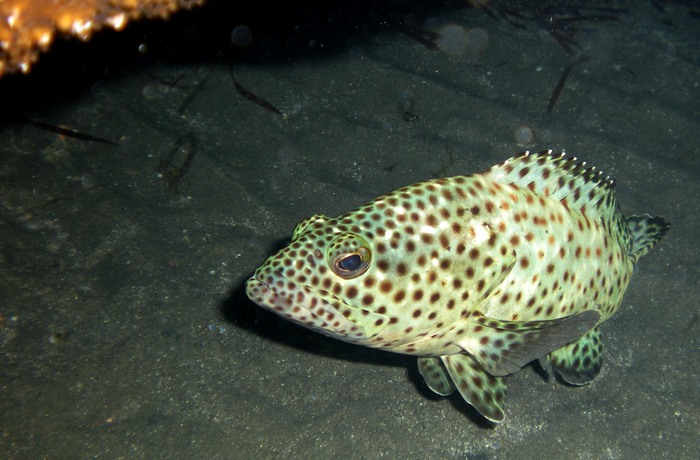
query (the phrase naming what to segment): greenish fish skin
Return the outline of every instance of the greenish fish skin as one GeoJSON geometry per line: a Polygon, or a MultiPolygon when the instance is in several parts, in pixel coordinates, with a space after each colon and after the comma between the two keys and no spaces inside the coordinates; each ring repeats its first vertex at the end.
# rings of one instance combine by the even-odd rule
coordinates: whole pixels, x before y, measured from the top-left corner
{"type": "Polygon", "coordinates": [[[432,390],[443,396],[456,391],[485,418],[495,423],[504,421],[505,377],[538,358],[543,367],[576,386],[590,382],[600,372],[603,348],[598,327],[617,312],[637,261],[665,235],[670,226],[662,217],[623,216],[615,198],[614,181],[574,157],[547,152],[520,154],[482,173],[427,181],[401,188],[337,218],[313,215],[296,225],[290,245],[270,257],[245,284],[250,300],[300,325],[347,342],[418,357],[419,370],[432,390]]]}

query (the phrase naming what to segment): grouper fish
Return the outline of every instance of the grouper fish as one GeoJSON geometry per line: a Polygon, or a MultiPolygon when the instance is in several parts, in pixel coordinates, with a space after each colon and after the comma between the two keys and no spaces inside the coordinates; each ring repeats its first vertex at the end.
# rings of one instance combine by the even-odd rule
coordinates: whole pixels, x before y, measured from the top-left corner
{"type": "Polygon", "coordinates": [[[601,369],[603,348],[600,326],[617,312],[637,262],[667,233],[670,224],[661,217],[640,216],[624,217],[615,198],[614,181],[593,167],[563,153],[543,152],[516,155],[482,173],[425,181],[396,190],[337,218],[314,214],[296,225],[289,245],[270,257],[246,283],[246,293],[253,302],[303,326],[343,341],[418,357],[418,368],[430,389],[443,396],[456,391],[485,418],[495,423],[504,421],[505,377],[534,360],[569,384],[582,385],[594,379],[601,369]]]}

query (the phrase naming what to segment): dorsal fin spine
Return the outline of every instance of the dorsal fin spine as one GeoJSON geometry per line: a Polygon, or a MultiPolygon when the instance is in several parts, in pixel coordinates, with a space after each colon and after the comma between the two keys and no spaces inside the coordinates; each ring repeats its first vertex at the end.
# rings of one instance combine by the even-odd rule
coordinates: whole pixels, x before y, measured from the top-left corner
{"type": "Polygon", "coordinates": [[[615,210],[614,187],[614,181],[600,170],[584,161],[579,161],[576,156],[567,157],[565,152],[555,153],[551,150],[533,153],[527,151],[520,155],[513,157],[494,167],[487,173],[496,181],[506,182],[527,188],[533,192],[560,201],[572,210],[593,209],[604,214],[608,212],[610,206],[615,210]]]}
{"type": "Polygon", "coordinates": [[[567,157],[565,152],[557,153],[548,150],[538,153],[525,152],[491,168],[485,175],[493,181],[514,184],[550,199],[559,201],[569,210],[581,213],[586,220],[591,219],[599,221],[614,237],[619,238],[625,248],[631,248],[633,238],[615,197],[614,180],[598,169],[573,156],[567,157]]]}

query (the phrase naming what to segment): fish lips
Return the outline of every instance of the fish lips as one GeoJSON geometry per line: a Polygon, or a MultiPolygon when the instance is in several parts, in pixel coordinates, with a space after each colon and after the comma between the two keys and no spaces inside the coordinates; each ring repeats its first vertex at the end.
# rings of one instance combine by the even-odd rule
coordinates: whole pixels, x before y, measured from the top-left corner
{"type": "Polygon", "coordinates": [[[346,318],[333,304],[324,298],[330,298],[337,304],[342,304],[341,300],[327,292],[322,295],[305,286],[288,281],[271,285],[253,276],[246,283],[246,293],[249,298],[258,305],[302,326],[331,337],[354,343],[366,341],[369,337],[364,327],[346,318]]]}

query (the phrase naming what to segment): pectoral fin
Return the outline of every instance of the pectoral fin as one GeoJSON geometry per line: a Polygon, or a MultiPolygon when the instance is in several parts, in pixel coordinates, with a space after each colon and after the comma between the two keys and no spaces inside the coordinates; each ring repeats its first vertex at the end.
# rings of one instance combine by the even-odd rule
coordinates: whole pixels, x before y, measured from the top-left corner
{"type": "Polygon", "coordinates": [[[471,355],[490,375],[503,376],[516,372],[532,360],[538,359],[559,348],[579,339],[597,324],[601,314],[594,310],[588,310],[578,314],[548,321],[507,321],[492,319],[478,313],[474,313],[464,320],[470,323],[469,333],[457,342],[458,346],[471,355]]]}

